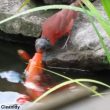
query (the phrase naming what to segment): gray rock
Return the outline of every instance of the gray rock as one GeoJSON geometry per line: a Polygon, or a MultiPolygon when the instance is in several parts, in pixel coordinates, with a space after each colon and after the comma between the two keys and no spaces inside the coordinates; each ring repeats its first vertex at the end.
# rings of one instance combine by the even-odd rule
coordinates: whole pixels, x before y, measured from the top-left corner
{"type": "MultiPolygon", "coordinates": [[[[17,18],[1,25],[0,26],[0,30],[1,30],[6,33],[17,34],[21,34],[25,36],[39,37],[38,36],[40,35],[41,31],[41,23],[45,20],[47,16],[51,15],[51,13],[49,13],[45,11],[46,12],[42,11],[43,12],[39,11],[41,12],[36,12],[20,17],[17,18]]],[[[16,13],[19,8],[22,4],[24,0],[0,0],[0,20],[4,20],[3,19],[8,17],[11,16],[16,13]]],[[[35,6],[33,3],[30,3],[30,4],[24,7],[21,11],[24,11],[31,8],[35,6]]]]}
{"type": "MultiPolygon", "coordinates": [[[[91,24],[88,20],[88,18],[86,15],[82,14],[81,13],[76,23],[71,36],[70,43],[67,49],[56,49],[52,51],[47,53],[47,64],[52,66],[69,67],[74,67],[79,68],[96,70],[97,69],[101,69],[110,68],[110,65],[107,63],[105,54],[99,42],[99,40],[91,24]]],[[[37,37],[40,35],[41,31],[41,23],[49,16],[54,12],[50,12],[39,11],[41,12],[36,12],[20,17],[17,18],[4,24],[0,25],[0,30],[4,31],[6,33],[17,34],[21,34],[27,36],[37,37]]],[[[0,20],[2,20],[16,13],[16,12],[21,5],[24,0],[0,0],[0,20]]],[[[100,25],[98,24],[96,20],[94,20],[94,22],[97,27],[100,31],[108,47],[110,48],[110,40],[100,25]]],[[[100,0],[97,0],[95,3],[96,7],[100,10],[101,14],[105,17],[107,17],[100,3],[100,0]]],[[[31,8],[35,6],[31,3],[21,10],[22,11],[23,11],[31,8]]]]}
{"type": "MultiPolygon", "coordinates": [[[[47,59],[47,64],[51,66],[58,66],[63,67],[61,66],[69,67],[73,67],[86,69],[97,70],[103,69],[110,68],[110,66],[107,62],[106,57],[104,53],[104,51],[101,46],[99,42],[99,39],[90,22],[89,21],[87,16],[81,13],[76,23],[72,33],[70,41],[72,42],[71,45],[70,45],[69,44],[68,49],[62,50],[62,53],[61,50],[59,50],[55,53],[50,54],[47,59]],[[71,46],[71,48],[69,48],[70,46],[71,46]]],[[[105,41],[105,42],[110,49],[110,40],[107,36],[104,30],[103,29],[95,19],[94,22],[98,30],[99,30],[105,41]]],[[[100,3],[99,0],[96,1],[98,2],[95,2],[96,7],[100,10],[102,15],[105,17],[106,17],[106,15],[103,9],[103,8],[100,3]]]]}

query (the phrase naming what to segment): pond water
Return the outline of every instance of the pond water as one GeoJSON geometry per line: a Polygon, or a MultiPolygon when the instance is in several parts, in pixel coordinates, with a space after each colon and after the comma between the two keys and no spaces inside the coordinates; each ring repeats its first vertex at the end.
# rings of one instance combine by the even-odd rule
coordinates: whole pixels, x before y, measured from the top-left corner
{"type": "Polygon", "coordinates": [[[6,104],[7,103],[12,102],[10,103],[15,103],[15,101],[19,96],[20,98],[21,94],[25,94],[25,88],[22,84],[21,81],[22,83],[21,77],[23,73],[24,68],[25,70],[26,64],[28,62],[25,62],[18,56],[17,51],[19,49],[23,49],[27,51],[30,55],[32,55],[34,51],[34,44],[35,43],[31,42],[33,44],[29,45],[31,44],[20,43],[12,42],[1,40],[0,41],[0,74],[1,72],[0,77],[0,105],[1,103],[1,102],[6,104]]]}
{"type": "MultiPolygon", "coordinates": [[[[14,103],[17,98],[23,94],[26,94],[25,89],[25,88],[22,84],[21,77],[26,66],[26,63],[28,62],[25,62],[18,56],[17,51],[19,49],[23,49],[25,50],[32,56],[35,50],[34,49],[34,44],[33,40],[30,44],[21,43],[9,42],[2,40],[0,40],[0,74],[1,78],[0,79],[0,103],[2,102],[9,103],[9,101],[10,100],[14,103]],[[6,99],[10,99],[8,100],[6,99]]],[[[59,73],[61,73],[68,76],[68,77],[77,78],[87,78],[96,79],[100,81],[102,81],[108,84],[110,84],[109,75],[110,71],[109,70],[105,70],[96,72],[92,72],[76,70],[71,69],[67,70],[52,69],[50,70],[57,71],[59,73]]],[[[100,90],[105,89],[104,87],[100,86],[99,87],[100,90]]],[[[61,79],[53,75],[57,80],[59,80],[61,79]]]]}

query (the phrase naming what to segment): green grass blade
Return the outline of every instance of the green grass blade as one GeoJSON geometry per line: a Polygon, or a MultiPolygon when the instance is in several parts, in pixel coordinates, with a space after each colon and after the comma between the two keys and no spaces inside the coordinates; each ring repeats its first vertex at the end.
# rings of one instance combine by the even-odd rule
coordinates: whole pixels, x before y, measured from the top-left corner
{"type": "Polygon", "coordinates": [[[30,0],[25,0],[22,4],[17,11],[18,12],[25,6],[29,3],[30,3],[30,0]]]}
{"type": "MultiPolygon", "coordinates": [[[[48,95],[53,92],[57,90],[62,87],[72,83],[83,82],[89,82],[101,85],[106,87],[110,89],[110,86],[102,82],[96,80],[88,79],[77,79],[73,80],[67,81],[57,85],[46,92],[35,100],[33,103],[35,103],[41,100],[48,95]]],[[[99,93],[96,94],[99,96],[101,96],[101,94],[99,93]]],[[[95,91],[92,87],[91,89],[95,91]]],[[[89,86],[89,88],[90,88],[90,87],[89,86]]]]}
{"type": "MultiPolygon", "coordinates": [[[[73,81],[76,80],[68,77],[55,72],[44,68],[41,68],[44,70],[54,74],[63,78],[67,80],[73,81]]],[[[97,91],[92,89],[84,84],[81,83],[77,81],[76,83],[81,86],[84,87],[92,92],[97,96],[101,96],[97,91]]]]}
{"type": "MultiPolygon", "coordinates": [[[[34,12],[43,10],[56,9],[68,9],[76,11],[85,12],[80,8],[75,6],[61,5],[46,5],[48,6],[44,6],[33,8],[28,10],[14,15],[5,19],[0,21],[0,24],[2,24],[14,19],[21,16],[34,12]]],[[[88,11],[88,12],[91,16],[93,14],[88,11]]]]}
{"type": "Polygon", "coordinates": [[[76,79],[77,81],[82,82],[88,82],[98,84],[106,87],[110,89],[110,85],[107,84],[100,81],[95,80],[91,79],[76,79]]]}
{"type": "MultiPolygon", "coordinates": [[[[66,81],[60,84],[59,84],[47,91],[42,95],[36,99],[33,103],[36,103],[41,100],[47,96],[51,93],[61,88],[62,87],[63,87],[69,84],[76,83],[78,82],[77,79],[76,80],[66,81]]],[[[96,87],[95,89],[90,87],[88,87],[95,91],[96,87]]],[[[99,96],[102,94],[98,93],[96,94],[99,96]]]]}
{"type": "Polygon", "coordinates": [[[105,54],[107,57],[108,62],[110,63],[110,53],[108,48],[105,43],[103,38],[96,27],[92,20],[91,21],[91,22],[99,38],[99,40],[101,44],[103,49],[104,49],[105,53],[105,54]]]}
{"type": "MultiPolygon", "coordinates": [[[[88,89],[90,91],[96,96],[102,97],[102,95],[95,90],[97,89],[93,89],[84,84],[79,81],[75,82],[86,89],[88,89]]],[[[72,81],[73,81],[73,80],[72,79],[72,81]]]]}
{"type": "Polygon", "coordinates": [[[110,0],[101,0],[103,6],[110,20],[110,0]]]}
{"type": "MultiPolygon", "coordinates": [[[[56,72],[43,68],[42,69],[46,71],[54,74],[63,78],[67,80],[77,80],[75,79],[73,79],[68,77],[64,75],[62,75],[56,72]]],[[[110,88],[110,86],[101,82],[96,80],[86,79],[77,79],[78,82],[79,81],[83,81],[84,80],[90,82],[88,81],[92,82],[95,81],[93,82],[107,87],[110,88]]]]}
{"type": "Polygon", "coordinates": [[[35,103],[41,100],[48,95],[53,92],[61,88],[62,87],[72,83],[75,83],[77,81],[75,80],[73,81],[67,81],[57,85],[52,88],[44,93],[44,94],[37,98],[33,103],[35,103]]]}
{"type": "Polygon", "coordinates": [[[88,8],[92,14],[93,16],[94,14],[94,16],[101,25],[109,37],[110,37],[110,21],[109,21],[102,17],[102,15],[100,15],[100,13],[89,0],[82,0],[82,1],[88,8]]]}
{"type": "Polygon", "coordinates": [[[95,25],[91,16],[89,15],[88,14],[86,10],[83,6],[81,3],[81,5],[82,7],[85,12],[88,16],[89,20],[91,23],[99,39],[100,45],[101,43],[103,50],[104,48],[105,54],[107,57],[108,62],[110,63],[110,54],[109,50],[106,45],[103,38],[98,30],[95,25]]]}

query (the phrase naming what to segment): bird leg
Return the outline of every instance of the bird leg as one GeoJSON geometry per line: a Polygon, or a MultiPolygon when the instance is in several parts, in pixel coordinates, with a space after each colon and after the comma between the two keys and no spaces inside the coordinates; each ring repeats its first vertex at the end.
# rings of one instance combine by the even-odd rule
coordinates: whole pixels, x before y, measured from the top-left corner
{"type": "Polygon", "coordinates": [[[63,46],[62,49],[66,49],[68,45],[69,39],[70,41],[71,34],[69,34],[66,40],[66,41],[63,46]]]}

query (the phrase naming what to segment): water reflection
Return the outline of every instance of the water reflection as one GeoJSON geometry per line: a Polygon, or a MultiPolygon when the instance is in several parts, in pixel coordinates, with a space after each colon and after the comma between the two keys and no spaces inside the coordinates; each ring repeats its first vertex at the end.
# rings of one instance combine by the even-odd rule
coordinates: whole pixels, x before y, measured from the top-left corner
{"type": "Polygon", "coordinates": [[[25,62],[18,56],[17,51],[19,49],[23,49],[25,50],[32,55],[34,50],[34,44],[32,45],[16,43],[9,42],[1,40],[0,41],[0,104],[4,103],[5,104],[11,103],[11,104],[16,102],[17,98],[21,96],[22,94],[26,94],[25,89],[25,88],[21,82],[22,82],[21,76],[26,66],[26,63],[28,62],[25,62]],[[11,70],[13,71],[10,71],[11,70]]]}
{"type": "Polygon", "coordinates": [[[3,104],[7,105],[5,104],[13,104],[17,103],[16,100],[21,96],[23,95],[17,92],[7,91],[5,92],[0,92],[0,102],[1,106],[3,104]]]}
{"type": "MultiPolygon", "coordinates": [[[[5,79],[0,79],[0,105],[1,103],[1,102],[6,103],[13,102],[22,94],[26,94],[25,89],[25,88],[21,83],[17,83],[17,84],[14,82],[20,82],[21,80],[20,76],[22,75],[16,75],[19,73],[22,74],[26,66],[26,63],[28,62],[25,62],[19,58],[18,53],[17,55],[17,50],[19,49],[23,49],[30,53],[31,54],[33,54],[34,50],[34,44],[32,45],[20,44],[7,42],[5,41],[1,41],[0,39],[0,72],[2,72],[2,74],[0,75],[2,78],[4,77],[5,79]],[[14,71],[19,72],[16,74],[14,72],[14,71]],[[14,70],[12,71],[10,73],[10,70],[14,70]],[[6,70],[7,71],[9,72],[7,74],[6,70]],[[5,72],[3,72],[4,70],[5,72]]],[[[68,76],[74,78],[86,78],[97,79],[106,83],[110,84],[109,76],[110,70],[105,72],[105,71],[98,72],[94,74],[86,73],[88,74],[82,74],[82,72],[81,70],[79,75],[78,71],[68,71],[64,70],[60,72],[60,70],[56,70],[57,72],[68,76]]],[[[57,80],[61,80],[58,76],[58,78],[54,75],[57,80]]],[[[54,70],[52,69],[54,72],[55,70],[54,68],[54,70]]]]}
{"type": "Polygon", "coordinates": [[[13,71],[5,71],[0,73],[0,77],[3,79],[5,79],[10,82],[16,83],[20,83],[21,82],[22,84],[23,80],[21,79],[21,75],[17,72],[13,71]]]}

